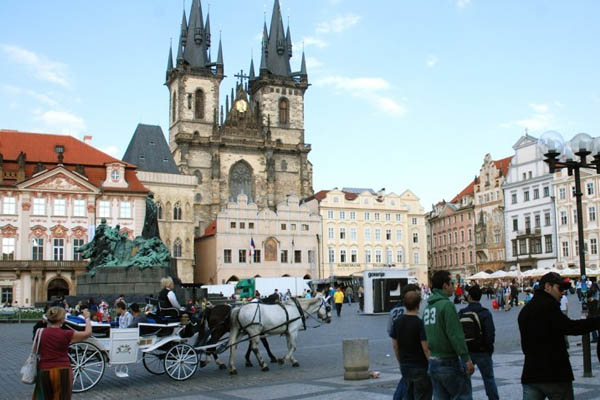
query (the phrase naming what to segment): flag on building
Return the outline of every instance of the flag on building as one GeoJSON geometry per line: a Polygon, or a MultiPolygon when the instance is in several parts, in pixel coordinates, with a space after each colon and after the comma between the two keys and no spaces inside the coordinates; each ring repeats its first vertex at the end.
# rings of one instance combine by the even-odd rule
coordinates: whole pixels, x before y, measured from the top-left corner
{"type": "Polygon", "coordinates": [[[251,258],[253,255],[254,257],[255,249],[255,244],[253,240],[253,237],[251,237],[250,250],[249,250],[251,258]]]}

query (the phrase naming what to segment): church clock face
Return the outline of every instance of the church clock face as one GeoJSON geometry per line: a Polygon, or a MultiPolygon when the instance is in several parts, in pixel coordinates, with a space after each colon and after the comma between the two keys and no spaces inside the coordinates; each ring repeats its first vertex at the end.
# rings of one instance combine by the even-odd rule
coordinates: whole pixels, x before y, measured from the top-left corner
{"type": "Polygon", "coordinates": [[[248,104],[245,100],[241,99],[237,101],[236,100],[235,107],[237,111],[242,113],[246,112],[248,108],[248,104]]]}

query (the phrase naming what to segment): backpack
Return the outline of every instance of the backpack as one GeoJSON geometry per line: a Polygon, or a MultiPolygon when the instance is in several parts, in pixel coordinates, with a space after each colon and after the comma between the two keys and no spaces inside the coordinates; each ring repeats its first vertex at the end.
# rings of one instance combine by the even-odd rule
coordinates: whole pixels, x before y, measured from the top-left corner
{"type": "Polygon", "coordinates": [[[479,316],[476,312],[472,311],[465,312],[460,312],[460,320],[464,333],[465,337],[465,341],[467,345],[469,352],[481,352],[483,344],[483,335],[481,322],[479,316]]]}

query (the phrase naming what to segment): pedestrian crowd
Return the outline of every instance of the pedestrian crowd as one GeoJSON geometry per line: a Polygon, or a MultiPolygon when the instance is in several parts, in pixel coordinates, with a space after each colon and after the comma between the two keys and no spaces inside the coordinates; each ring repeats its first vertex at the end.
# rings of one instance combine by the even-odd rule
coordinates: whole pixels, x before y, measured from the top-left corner
{"type": "MultiPolygon", "coordinates": [[[[495,327],[492,313],[479,303],[484,292],[496,294],[495,301],[499,303],[498,309],[507,311],[520,304],[518,298],[519,289],[515,282],[497,284],[491,292],[477,285],[469,286],[455,285],[449,271],[436,271],[431,280],[432,291],[420,313],[421,303],[425,297],[423,288],[416,285],[409,284],[402,289],[402,301],[391,310],[388,331],[402,376],[393,399],[472,399],[471,376],[477,366],[481,374],[487,399],[500,399],[494,373],[493,359],[495,336],[495,327]],[[457,304],[467,304],[457,312],[457,304]]],[[[594,284],[581,283],[575,290],[568,280],[551,271],[535,283],[531,294],[519,313],[518,323],[524,360],[521,381],[524,400],[573,400],[573,374],[569,360],[567,335],[581,335],[592,332],[593,340],[597,342],[600,323],[597,291],[592,290],[594,284]],[[569,320],[565,290],[580,291],[580,286],[586,286],[580,299],[587,305],[587,319],[569,320]]]]}

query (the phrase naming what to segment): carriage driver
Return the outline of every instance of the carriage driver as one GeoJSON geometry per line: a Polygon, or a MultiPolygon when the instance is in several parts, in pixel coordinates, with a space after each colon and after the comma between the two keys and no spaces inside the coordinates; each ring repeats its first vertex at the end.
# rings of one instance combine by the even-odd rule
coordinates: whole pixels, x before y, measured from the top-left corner
{"type": "Polygon", "coordinates": [[[174,283],[172,277],[166,277],[161,279],[161,283],[162,289],[158,295],[159,304],[161,309],[168,309],[170,308],[175,310],[167,310],[167,312],[161,312],[161,317],[178,317],[180,313],[185,311],[185,307],[181,306],[177,299],[176,294],[173,290],[174,288],[174,283]]]}

